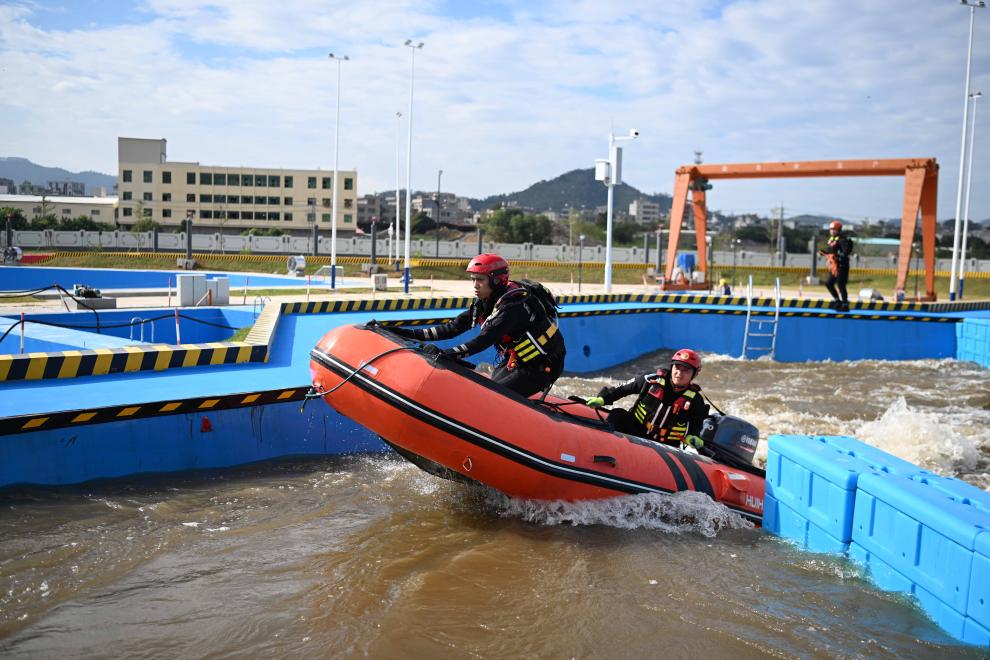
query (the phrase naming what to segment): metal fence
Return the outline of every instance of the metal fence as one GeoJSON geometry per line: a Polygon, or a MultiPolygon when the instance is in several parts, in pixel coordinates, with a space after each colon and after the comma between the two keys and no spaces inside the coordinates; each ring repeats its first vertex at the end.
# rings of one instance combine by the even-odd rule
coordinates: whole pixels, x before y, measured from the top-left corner
{"type": "MultiPolygon", "coordinates": [[[[13,232],[12,244],[23,249],[136,251],[141,252],[185,252],[186,233],[103,231],[20,230],[13,232]]],[[[314,253],[312,236],[254,236],[193,233],[192,249],[198,253],[328,255],[331,250],[331,238],[322,236],[318,240],[318,248],[314,253]]],[[[604,262],[605,246],[580,246],[500,243],[486,241],[481,244],[482,251],[498,253],[510,260],[561,262],[604,262]]],[[[809,269],[811,254],[788,253],[782,263],[776,254],[749,250],[730,251],[715,251],[711,257],[712,270],[723,270],[736,265],[743,267],[767,267],[784,266],[809,269]]],[[[478,240],[442,241],[419,239],[411,241],[411,256],[419,258],[469,259],[479,253],[478,240]]],[[[614,247],[611,260],[618,264],[656,264],[656,249],[638,247],[614,247]]],[[[370,256],[372,240],[368,235],[337,239],[337,254],[344,256],[370,256]]],[[[852,268],[896,269],[896,256],[865,256],[853,254],[852,268]]],[[[990,272],[990,260],[966,259],[966,272],[990,272]]],[[[395,251],[388,238],[377,238],[376,252],[380,259],[395,251]]],[[[935,270],[950,270],[949,259],[938,259],[935,270]]],[[[921,259],[912,261],[911,270],[923,268],[921,259]]],[[[0,230],[0,243],[6,248],[6,233],[0,230]]],[[[822,268],[825,260],[818,258],[818,265],[822,268]]]]}

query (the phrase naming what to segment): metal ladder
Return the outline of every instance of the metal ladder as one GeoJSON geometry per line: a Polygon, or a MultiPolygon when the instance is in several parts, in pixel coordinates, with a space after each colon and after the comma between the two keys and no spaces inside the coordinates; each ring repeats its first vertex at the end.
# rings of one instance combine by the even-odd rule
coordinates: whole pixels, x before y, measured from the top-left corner
{"type": "Polygon", "coordinates": [[[769,355],[770,359],[774,359],[778,325],[781,303],[780,280],[776,277],[774,294],[775,300],[775,310],[772,318],[753,317],[753,290],[752,278],[750,274],[747,289],[747,313],[743,346],[741,358],[746,360],[750,353],[764,353],[769,355]],[[765,338],[769,338],[769,346],[765,345],[765,338]],[[753,343],[750,338],[761,338],[753,343]]]}

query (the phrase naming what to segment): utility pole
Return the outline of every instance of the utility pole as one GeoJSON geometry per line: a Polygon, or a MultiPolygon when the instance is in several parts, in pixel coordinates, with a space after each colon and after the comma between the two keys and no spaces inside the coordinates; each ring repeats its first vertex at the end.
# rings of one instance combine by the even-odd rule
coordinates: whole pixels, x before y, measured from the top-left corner
{"type": "Polygon", "coordinates": [[[772,252],[776,254],[775,260],[775,265],[781,265],[783,258],[781,251],[783,232],[783,228],[784,210],[783,203],[778,207],[771,209],[771,213],[777,216],[777,229],[773,241],[772,252]]]}

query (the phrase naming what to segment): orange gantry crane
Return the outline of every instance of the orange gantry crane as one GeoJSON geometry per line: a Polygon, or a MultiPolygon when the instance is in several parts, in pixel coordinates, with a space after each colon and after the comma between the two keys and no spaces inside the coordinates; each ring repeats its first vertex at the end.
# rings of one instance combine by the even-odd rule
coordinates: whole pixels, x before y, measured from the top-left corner
{"type": "Polygon", "coordinates": [[[939,166],[934,158],[865,160],[771,162],[756,163],[685,165],[676,170],[664,285],[666,289],[709,288],[709,280],[706,245],[707,220],[706,191],[711,188],[709,181],[717,179],[745,179],[886,176],[905,176],[905,183],[895,295],[896,299],[903,299],[909,267],[913,241],[920,211],[922,223],[922,245],[926,293],[922,300],[936,300],[934,289],[937,191],[939,166]],[[680,285],[671,282],[689,191],[690,191],[697,244],[698,269],[704,273],[704,283],[680,285]]]}

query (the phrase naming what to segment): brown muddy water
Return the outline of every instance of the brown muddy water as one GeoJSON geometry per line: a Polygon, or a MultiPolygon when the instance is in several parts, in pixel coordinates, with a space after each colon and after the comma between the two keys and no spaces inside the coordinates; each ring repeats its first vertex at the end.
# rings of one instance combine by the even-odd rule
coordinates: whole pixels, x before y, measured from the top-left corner
{"type": "MultiPolygon", "coordinates": [[[[692,492],[675,498],[635,496],[578,505],[512,502],[497,494],[439,480],[388,454],[266,464],[222,471],[137,478],[63,489],[23,489],[0,493],[0,655],[7,657],[485,657],[981,657],[979,651],[957,645],[908,600],[872,587],[855,565],[837,557],[805,553],[748,525],[692,492]]],[[[990,487],[990,377],[974,364],[941,361],[784,364],[707,356],[699,382],[721,408],[756,423],[763,433],[851,434],[942,474],[956,475],[985,489],[990,487]]],[[[662,354],[588,378],[562,378],[557,393],[587,395],[653,367],[662,354]]]]}

